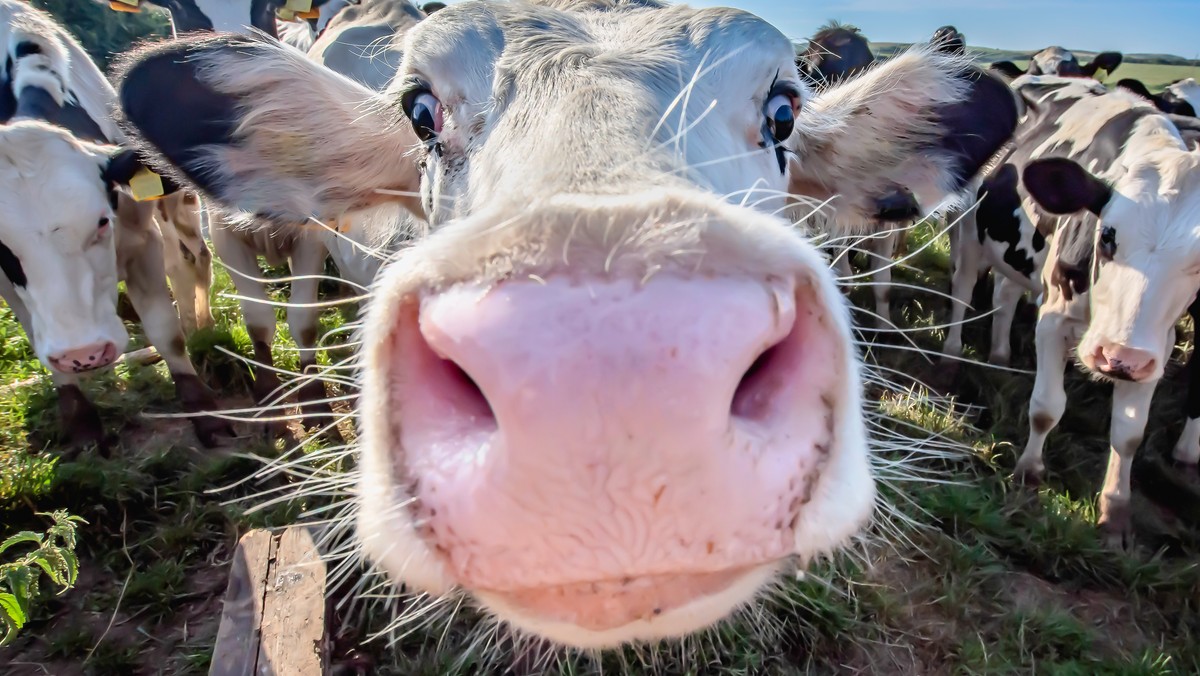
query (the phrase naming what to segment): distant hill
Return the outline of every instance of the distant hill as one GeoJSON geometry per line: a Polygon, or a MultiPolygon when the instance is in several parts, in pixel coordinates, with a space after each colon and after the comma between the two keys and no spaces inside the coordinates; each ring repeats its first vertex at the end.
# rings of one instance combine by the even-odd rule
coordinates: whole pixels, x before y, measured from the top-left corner
{"type": "MultiPolygon", "coordinates": [[[[1024,61],[1037,50],[1024,51],[995,49],[984,47],[968,46],[968,52],[980,61],[987,63],[1003,60],[1024,61]]],[[[1125,63],[1189,66],[1200,65],[1198,61],[1174,55],[1134,53],[1123,55],[1125,63]]],[[[871,42],[870,47],[879,58],[889,58],[905,48],[909,47],[912,43],[880,42],[871,42]]],[[[1087,60],[1098,52],[1085,50],[1070,50],[1082,61],[1087,60]]]]}

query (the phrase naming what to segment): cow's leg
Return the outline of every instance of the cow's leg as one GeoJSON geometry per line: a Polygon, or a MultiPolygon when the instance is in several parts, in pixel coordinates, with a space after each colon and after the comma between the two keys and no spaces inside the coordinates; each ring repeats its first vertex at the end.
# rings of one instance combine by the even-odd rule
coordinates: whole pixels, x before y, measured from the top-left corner
{"type": "Polygon", "coordinates": [[[1111,448],[1108,465],[1099,502],[1099,525],[1107,545],[1114,546],[1128,545],[1132,535],[1131,502],[1131,466],[1136,453],[1142,441],[1151,401],[1156,383],[1138,383],[1119,381],[1114,383],[1113,394],[1112,421],[1110,431],[1111,448]]]}
{"type": "Polygon", "coordinates": [[[868,271],[871,278],[877,325],[882,328],[892,326],[890,311],[890,299],[893,259],[897,243],[901,236],[901,231],[892,231],[886,235],[873,239],[868,245],[868,271]]]}
{"type": "MultiPolygon", "coordinates": [[[[218,411],[219,407],[210,391],[199,378],[187,353],[184,335],[167,285],[161,233],[154,225],[148,205],[133,205],[138,213],[136,222],[129,217],[134,208],[123,207],[120,214],[121,222],[117,246],[129,298],[142,321],[143,329],[166,363],[184,410],[193,413],[218,411]]],[[[203,445],[210,447],[216,444],[219,436],[234,436],[228,421],[209,415],[197,415],[190,418],[198,438],[203,445]]]]}
{"type": "MultiPolygon", "coordinates": [[[[305,426],[313,424],[326,425],[335,420],[331,405],[326,400],[326,392],[316,359],[316,349],[320,310],[316,305],[318,298],[319,277],[323,272],[327,249],[315,236],[297,243],[290,258],[290,268],[294,279],[291,283],[287,316],[289,328],[298,348],[301,377],[307,380],[298,391],[302,415],[305,426]]],[[[336,435],[336,428],[330,428],[330,435],[336,435]]]]}
{"type": "MultiPolygon", "coordinates": [[[[1066,397],[1064,386],[1064,366],[1069,352],[1067,319],[1059,313],[1045,313],[1040,316],[1035,331],[1035,342],[1037,366],[1034,386],[1029,405],[1029,435],[1027,444],[1015,467],[1014,476],[1023,483],[1038,483],[1044,471],[1043,452],[1046,436],[1058,423],[1065,409],[1066,397]]],[[[1003,276],[997,274],[997,281],[1003,276]]]]}
{"type": "MultiPolygon", "coordinates": [[[[1193,337],[1194,347],[1187,364],[1187,381],[1188,391],[1185,406],[1186,423],[1180,436],[1174,447],[1172,457],[1179,462],[1194,465],[1200,462],[1200,355],[1195,337],[1193,337]]],[[[1193,321],[1194,336],[1200,335],[1200,297],[1188,308],[1193,321]]]]}
{"type": "Polygon", "coordinates": [[[953,271],[951,285],[951,294],[952,298],[946,339],[943,345],[943,353],[950,357],[959,357],[962,353],[962,328],[970,302],[981,272],[985,269],[984,254],[983,249],[975,234],[974,219],[974,209],[963,216],[963,221],[951,229],[950,236],[953,271]]]}
{"type": "Polygon", "coordinates": [[[225,221],[224,217],[215,213],[210,213],[211,223],[210,234],[217,256],[231,272],[231,281],[241,298],[239,305],[252,342],[255,362],[253,393],[256,403],[263,405],[270,404],[281,395],[279,377],[275,374],[271,348],[275,334],[276,318],[274,307],[268,303],[269,298],[265,285],[258,280],[263,278],[256,251],[250,244],[238,236],[225,221]]]}
{"type": "Polygon", "coordinates": [[[172,215],[180,193],[174,193],[163,198],[156,203],[157,208],[155,215],[161,237],[166,271],[177,308],[180,322],[185,333],[189,335],[197,329],[197,319],[195,315],[194,284],[192,275],[179,239],[172,215]]]}
{"type": "Polygon", "coordinates": [[[833,249],[833,255],[832,266],[836,277],[843,287],[843,290],[848,291],[848,284],[847,280],[853,275],[853,270],[850,263],[850,257],[853,251],[852,247],[846,246],[838,246],[833,249]]]}
{"type": "Polygon", "coordinates": [[[1012,326],[1019,301],[1025,290],[1023,286],[1004,275],[998,274],[994,278],[993,301],[993,315],[991,327],[991,345],[988,362],[997,365],[1008,365],[1011,360],[1011,342],[1012,326]]]}
{"type": "Polygon", "coordinates": [[[189,191],[181,191],[177,194],[178,204],[174,212],[175,220],[175,233],[178,238],[181,255],[187,265],[188,281],[191,285],[196,329],[209,328],[214,324],[210,304],[210,298],[212,279],[212,254],[203,237],[202,222],[204,207],[198,196],[189,191]]]}

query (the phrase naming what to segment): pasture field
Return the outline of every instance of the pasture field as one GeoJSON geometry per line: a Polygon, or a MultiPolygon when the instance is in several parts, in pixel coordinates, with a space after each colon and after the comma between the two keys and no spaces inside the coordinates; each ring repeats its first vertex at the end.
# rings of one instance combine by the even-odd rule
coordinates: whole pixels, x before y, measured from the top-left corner
{"type": "MultiPolygon", "coordinates": [[[[1151,92],[1160,92],[1169,84],[1178,80],[1191,77],[1200,80],[1200,65],[1186,65],[1135,63],[1123,63],[1107,78],[1103,77],[1104,73],[1098,73],[1101,81],[1113,86],[1121,79],[1130,78],[1141,80],[1151,92]]],[[[1023,69],[1027,67],[1029,60],[1013,60],[1014,64],[1023,69]]],[[[1080,59],[1086,63],[1086,59],[1080,59]]]]}
{"type": "MultiPolygon", "coordinates": [[[[887,504],[871,537],[836,560],[817,562],[804,578],[781,583],[779,593],[709,633],[663,649],[560,656],[518,642],[452,602],[439,617],[420,616],[370,642],[363,641],[388,624],[390,612],[381,601],[348,602],[342,587],[335,590],[337,674],[472,674],[511,673],[754,674],[839,673],[990,674],[1188,674],[1200,671],[1200,481],[1164,460],[1182,424],[1183,369],[1173,368],[1160,390],[1134,474],[1138,546],[1128,554],[1105,550],[1094,533],[1095,497],[1107,458],[1108,389],[1075,372],[1068,379],[1069,409],[1047,445],[1047,480],[1039,490],[1014,486],[1007,480],[1024,437],[1032,374],[964,364],[952,383],[926,351],[939,347],[948,302],[931,291],[948,289],[948,246],[928,224],[912,234],[893,296],[893,318],[904,333],[863,333],[865,354],[881,368],[940,383],[956,410],[950,414],[921,389],[898,393],[873,385],[867,400],[887,449],[878,455],[887,504]]],[[[238,483],[263,467],[251,454],[272,458],[285,452],[285,443],[270,444],[248,423],[236,449],[204,450],[197,445],[185,420],[144,416],[177,410],[163,366],[120,366],[88,387],[117,440],[109,459],[88,452],[72,458],[58,442],[53,388],[6,307],[0,312],[0,456],[0,534],[49,525],[35,513],[64,508],[88,521],[80,529],[80,575],[75,588],[58,597],[46,585],[29,624],[0,656],[4,674],[207,673],[229,565],[236,539],[250,527],[285,525],[332,499],[315,495],[245,512],[265,500],[254,495],[299,481],[279,475],[238,483]]],[[[248,339],[218,263],[215,329],[189,341],[200,371],[230,408],[250,403],[246,364],[226,352],[250,355],[248,339]]],[[[1032,369],[1032,313],[1027,306],[1017,322],[1014,368],[1032,369]]],[[[979,320],[964,331],[970,359],[986,356],[987,324],[979,320]]],[[[277,365],[291,369],[297,362],[282,322],[276,346],[277,365]]],[[[323,319],[326,329],[343,325],[351,311],[330,310],[323,319]]],[[[1190,328],[1180,333],[1179,360],[1191,349],[1190,328]]],[[[859,307],[870,306],[870,288],[851,292],[859,307]]],[[[330,365],[350,353],[344,346],[320,357],[330,365]]],[[[984,283],[975,297],[991,298],[984,283]]]]}

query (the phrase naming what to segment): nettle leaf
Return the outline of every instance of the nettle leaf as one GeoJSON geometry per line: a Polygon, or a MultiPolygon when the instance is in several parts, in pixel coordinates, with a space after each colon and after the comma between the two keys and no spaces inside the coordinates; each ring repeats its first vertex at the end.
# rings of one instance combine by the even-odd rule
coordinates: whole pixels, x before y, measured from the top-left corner
{"type": "Polygon", "coordinates": [[[9,617],[18,629],[23,626],[27,619],[25,612],[16,596],[9,593],[0,592],[0,609],[8,619],[9,617]]]}
{"type": "Polygon", "coordinates": [[[30,531],[22,531],[0,543],[0,554],[9,548],[18,544],[29,542],[35,543],[41,545],[44,536],[42,534],[30,531]]]}
{"type": "Polygon", "coordinates": [[[36,570],[23,566],[14,566],[3,570],[3,581],[16,600],[25,615],[28,615],[28,603],[37,593],[38,587],[37,582],[38,574],[36,570]]]}
{"type": "Polygon", "coordinates": [[[67,577],[68,569],[66,562],[61,553],[61,549],[56,547],[45,547],[40,551],[38,556],[33,559],[32,563],[38,566],[58,585],[65,586],[67,577]]]}

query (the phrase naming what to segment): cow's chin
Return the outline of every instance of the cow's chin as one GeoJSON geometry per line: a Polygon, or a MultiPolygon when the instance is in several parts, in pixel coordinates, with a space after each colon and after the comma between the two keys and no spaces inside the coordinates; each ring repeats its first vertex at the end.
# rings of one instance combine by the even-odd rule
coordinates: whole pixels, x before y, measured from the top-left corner
{"type": "Polygon", "coordinates": [[[484,607],[517,629],[562,645],[585,649],[613,647],[626,644],[682,637],[714,625],[754,598],[777,575],[782,562],[743,567],[712,573],[658,575],[561,585],[510,592],[475,591],[474,596],[484,607]]]}
{"type": "Polygon", "coordinates": [[[557,277],[489,285],[459,284],[423,296],[408,294],[367,323],[357,527],[362,550],[395,583],[436,596],[458,589],[513,628],[564,646],[595,649],[683,636],[714,625],[756,597],[785,566],[833,551],[861,529],[872,513],[875,493],[868,462],[857,372],[841,297],[821,272],[789,277],[659,275],[645,282],[557,277]]]}

